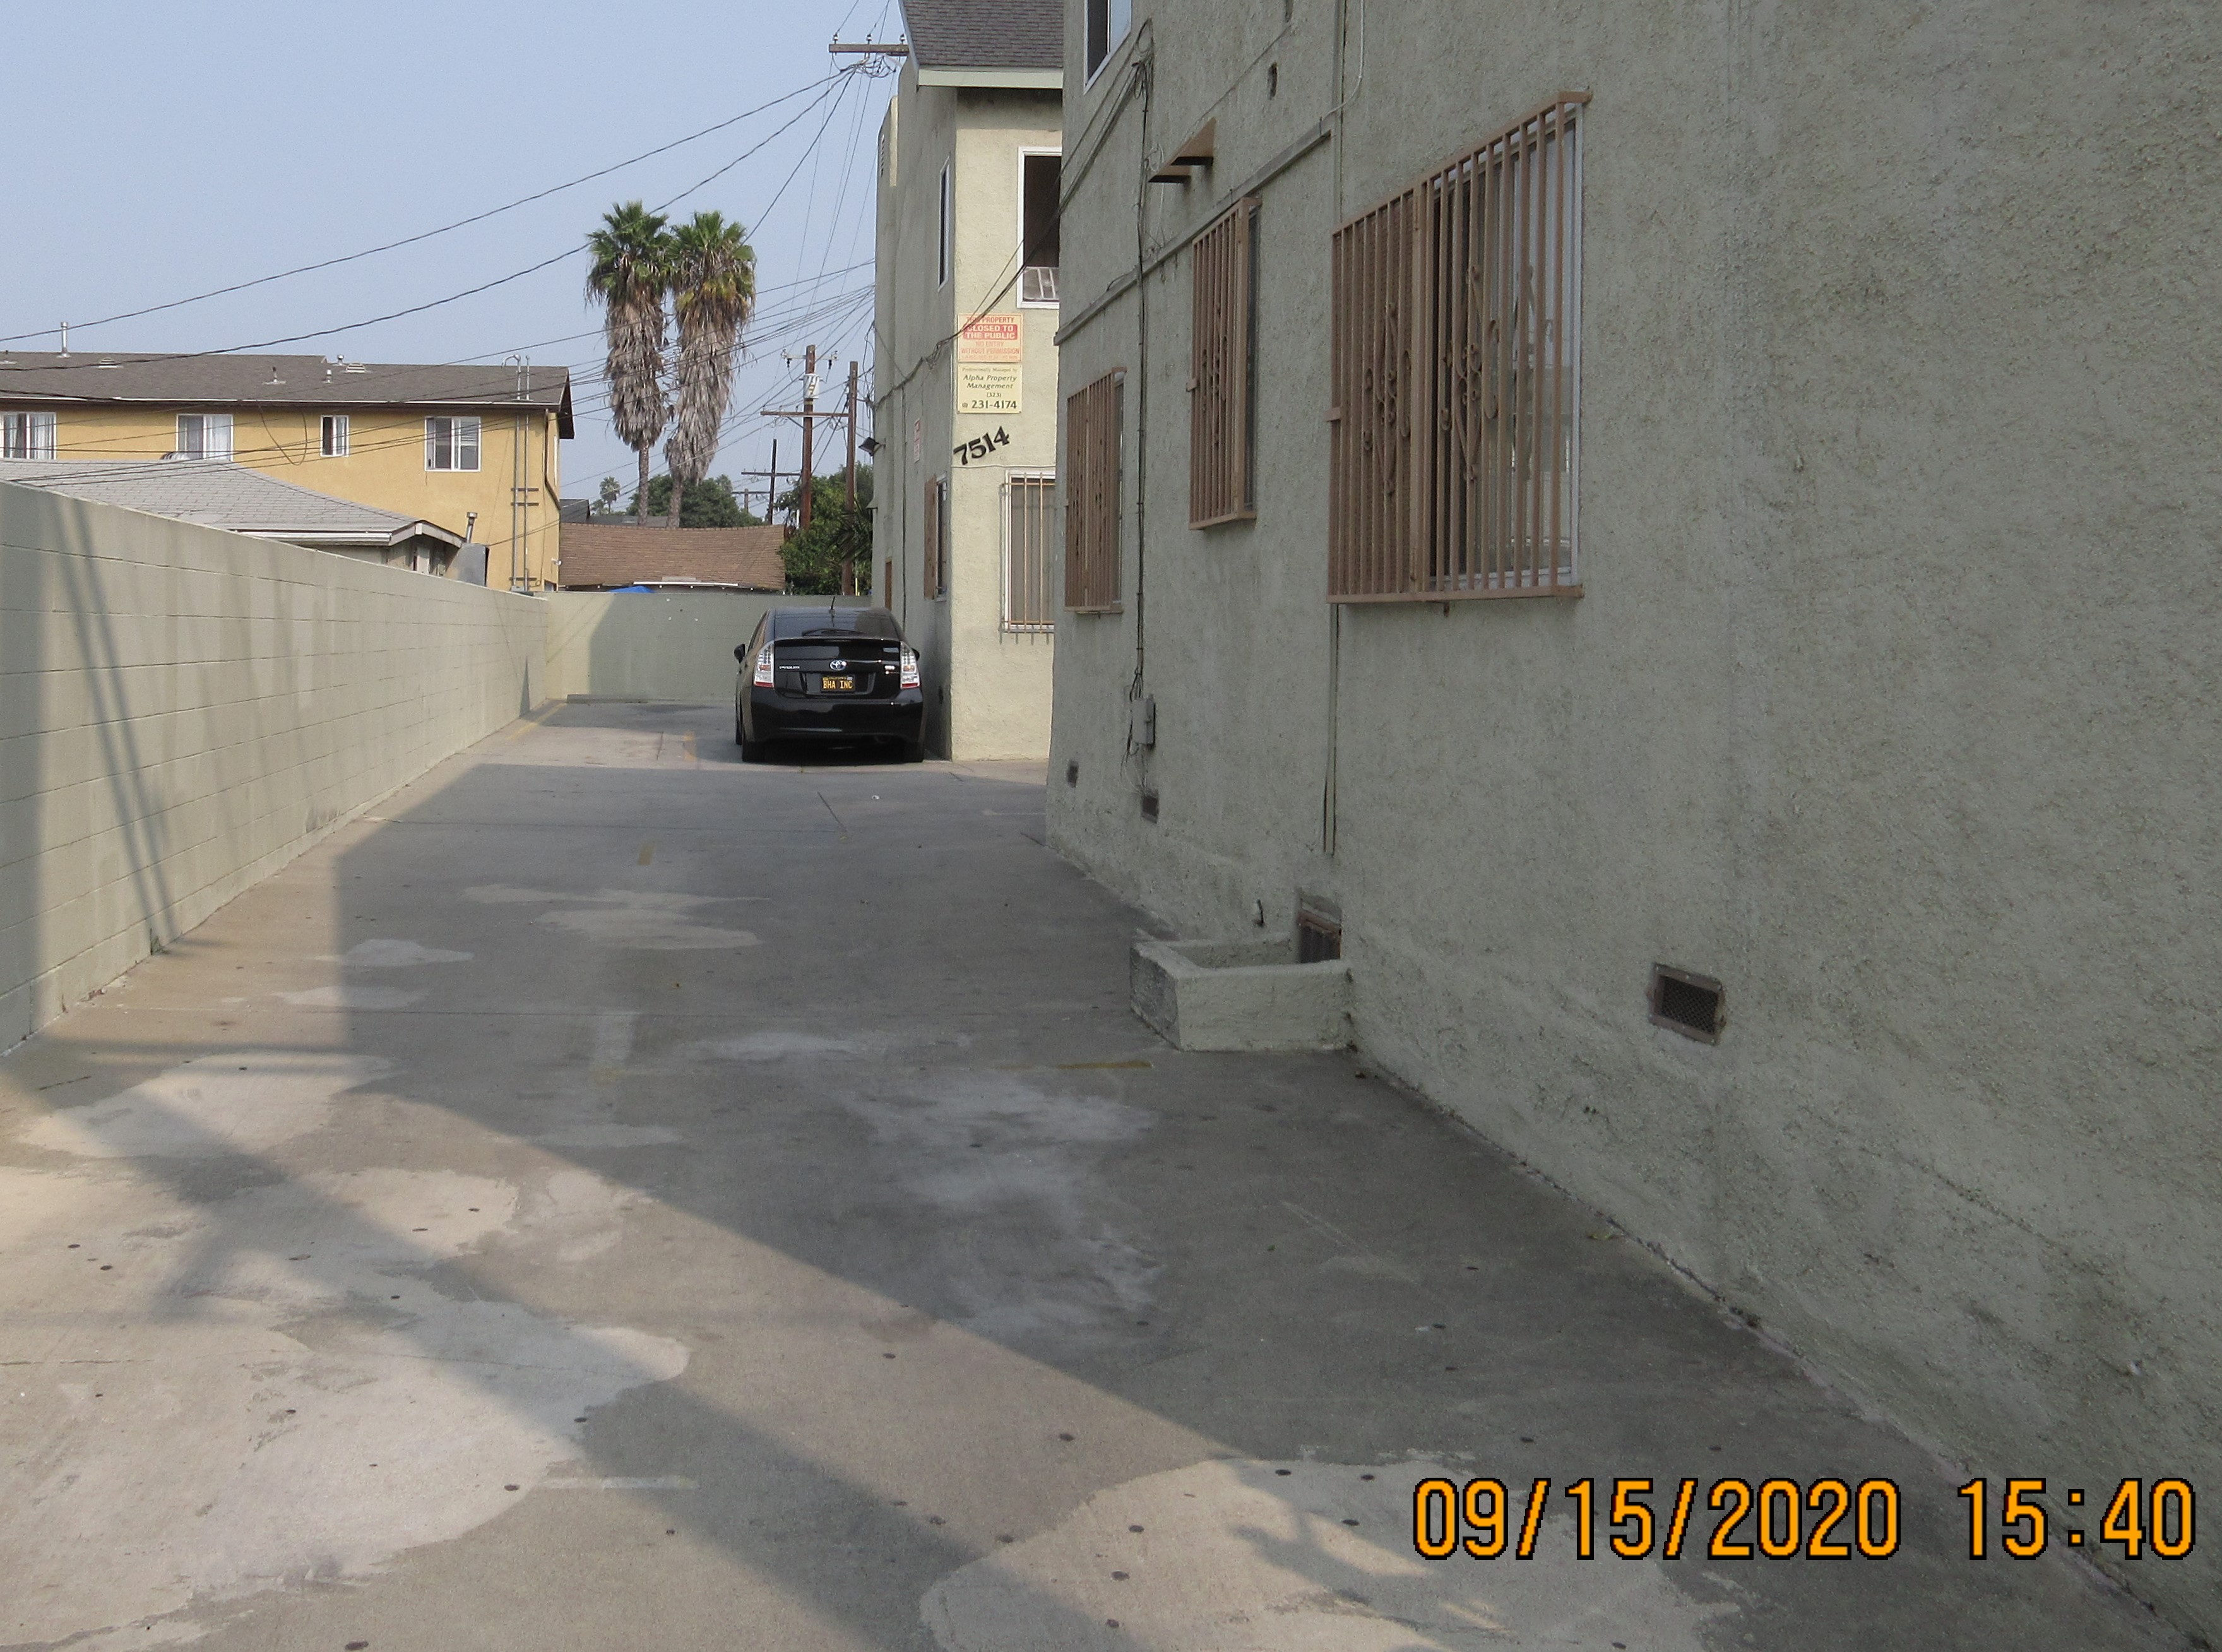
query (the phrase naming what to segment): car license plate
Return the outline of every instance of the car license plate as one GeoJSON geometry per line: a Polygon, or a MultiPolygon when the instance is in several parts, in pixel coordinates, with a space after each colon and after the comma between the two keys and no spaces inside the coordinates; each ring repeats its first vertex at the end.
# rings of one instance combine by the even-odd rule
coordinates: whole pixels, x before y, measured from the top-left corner
{"type": "Polygon", "coordinates": [[[855,680],[852,675],[835,676],[821,676],[821,692],[854,692],[855,680]]]}

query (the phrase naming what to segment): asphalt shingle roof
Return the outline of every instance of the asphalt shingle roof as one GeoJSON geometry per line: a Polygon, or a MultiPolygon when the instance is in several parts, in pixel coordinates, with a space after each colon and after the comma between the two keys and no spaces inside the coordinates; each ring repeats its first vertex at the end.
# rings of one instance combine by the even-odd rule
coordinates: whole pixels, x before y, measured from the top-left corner
{"type": "Polygon", "coordinates": [[[1058,70],[1063,68],[1064,22],[1063,0],[902,0],[911,47],[918,64],[923,68],[1013,68],[1058,70]]]}
{"type": "Polygon", "coordinates": [[[568,368],[539,365],[530,369],[530,389],[522,389],[518,369],[500,364],[436,365],[335,363],[317,355],[70,353],[0,350],[0,401],[195,403],[332,406],[444,405],[561,408],[568,403],[568,368]]]}
{"type": "Polygon", "coordinates": [[[414,518],[324,494],[231,462],[215,461],[59,460],[40,461],[0,460],[0,482],[12,482],[197,524],[265,537],[355,538],[391,537],[415,524],[414,518]]]}

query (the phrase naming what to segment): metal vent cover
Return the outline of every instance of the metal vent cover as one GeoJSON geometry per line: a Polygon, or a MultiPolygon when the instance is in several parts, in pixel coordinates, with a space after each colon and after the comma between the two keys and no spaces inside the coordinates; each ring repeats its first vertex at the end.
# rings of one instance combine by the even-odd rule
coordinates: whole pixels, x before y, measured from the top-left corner
{"type": "Polygon", "coordinates": [[[1155,790],[1146,790],[1140,795],[1140,812],[1143,819],[1154,823],[1159,819],[1159,795],[1155,790]]]}
{"type": "Polygon", "coordinates": [[[1342,929],[1340,920],[1312,908],[1299,907],[1296,918],[1296,933],[1298,964],[1306,964],[1337,960],[1342,957],[1342,929]]]}
{"type": "Polygon", "coordinates": [[[1717,1044],[1725,1025],[1724,989],[1718,980],[1662,964],[1654,964],[1648,993],[1649,1019],[1655,1025],[1700,1041],[1717,1044]]]}

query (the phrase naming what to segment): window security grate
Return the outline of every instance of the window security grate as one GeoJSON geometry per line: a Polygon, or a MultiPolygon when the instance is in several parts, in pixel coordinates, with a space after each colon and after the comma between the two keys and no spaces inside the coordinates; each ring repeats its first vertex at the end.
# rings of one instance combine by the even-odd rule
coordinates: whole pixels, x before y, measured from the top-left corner
{"type": "Polygon", "coordinates": [[[1579,594],[1576,531],[1580,290],[1580,94],[1568,94],[1338,229],[1333,246],[1329,598],[1343,601],[1431,601],[1458,598],[1579,594]]]}
{"type": "Polygon", "coordinates": [[[1100,378],[1067,399],[1066,462],[1062,473],[1065,502],[1064,605],[1079,612],[1103,612],[1115,607],[1119,600],[1119,552],[1124,372],[1116,370],[1100,378]]]}
{"type": "Polygon", "coordinates": [[[1192,253],[1193,305],[1190,382],[1190,527],[1200,528],[1255,517],[1252,460],[1254,448],[1254,354],[1252,325],[1258,200],[1243,199],[1196,239],[1192,253]]]}

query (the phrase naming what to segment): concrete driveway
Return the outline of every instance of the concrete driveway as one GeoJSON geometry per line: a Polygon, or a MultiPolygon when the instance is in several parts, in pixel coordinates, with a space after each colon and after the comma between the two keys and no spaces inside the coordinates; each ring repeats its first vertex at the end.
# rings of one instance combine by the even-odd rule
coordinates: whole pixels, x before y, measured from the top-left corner
{"type": "Polygon", "coordinates": [[[2139,1607],[2062,1560],[1971,1561],[1949,1470],[1849,1406],[1585,1212],[1346,1057],[1208,1056],[1170,1051],[1127,1013],[1126,949],[1139,920],[1043,848],[1039,773],[979,765],[741,767],[725,709],[592,705],[515,725],[339,832],[0,1065],[0,1644],[447,1652],[479,1648],[1133,1649],[2139,1648],[2182,1645],[2139,1607]],[[1891,1558],[1712,1558],[1715,1481],[1893,1480],[1902,1514],[1891,1558]],[[1413,1549],[1413,1487],[1433,1475],[1506,1481],[1516,1529],[1535,1479],[1554,1482],[1529,1557],[1422,1559],[1413,1549]],[[1662,1533],[1682,1479],[1704,1487],[1680,1558],[1579,1558],[1568,1481],[1650,1478],[1662,1533]]]}

